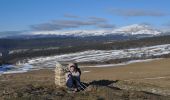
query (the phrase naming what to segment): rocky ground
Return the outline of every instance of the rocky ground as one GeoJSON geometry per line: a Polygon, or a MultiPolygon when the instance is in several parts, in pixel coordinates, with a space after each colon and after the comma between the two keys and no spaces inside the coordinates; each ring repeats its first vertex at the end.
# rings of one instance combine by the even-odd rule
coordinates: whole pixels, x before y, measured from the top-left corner
{"type": "Polygon", "coordinates": [[[56,87],[54,83],[54,71],[46,69],[42,70],[37,70],[24,73],[11,74],[1,75],[0,78],[0,100],[170,100],[170,84],[169,86],[170,80],[169,59],[164,59],[148,62],[138,63],[113,67],[108,67],[104,68],[102,67],[96,68],[92,67],[81,68],[83,73],[82,76],[82,80],[87,86],[86,90],[75,93],[68,93],[67,90],[68,89],[56,87]]]}
{"type": "Polygon", "coordinates": [[[114,87],[114,83],[115,85],[117,81],[101,80],[99,81],[95,81],[88,83],[88,87],[84,90],[86,91],[82,91],[75,93],[68,93],[66,89],[62,88],[57,88],[53,83],[49,82],[40,82],[24,83],[10,83],[4,82],[6,83],[1,83],[1,87],[0,96],[1,100],[169,100],[170,98],[169,96],[167,96],[159,95],[144,91],[140,91],[132,90],[121,89],[117,87],[114,87]]]}

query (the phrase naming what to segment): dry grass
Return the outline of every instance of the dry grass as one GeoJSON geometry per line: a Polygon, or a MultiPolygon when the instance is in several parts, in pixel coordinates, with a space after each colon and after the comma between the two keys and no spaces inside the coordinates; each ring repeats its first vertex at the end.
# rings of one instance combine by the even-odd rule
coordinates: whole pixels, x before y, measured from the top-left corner
{"type": "Polygon", "coordinates": [[[166,89],[170,88],[170,59],[160,59],[162,60],[157,60],[149,62],[136,63],[117,67],[97,68],[82,68],[82,71],[91,71],[86,73],[82,73],[82,81],[89,83],[89,87],[85,91],[74,94],[71,94],[67,93],[65,89],[60,88],[56,88],[54,82],[54,71],[52,70],[41,70],[24,73],[5,75],[0,76],[0,99],[11,100],[67,100],[113,100],[111,99],[120,100],[137,100],[135,99],[142,100],[152,100],[150,99],[159,100],[164,100],[169,99],[169,97],[157,95],[151,93],[146,91],[144,92],[138,92],[135,90],[130,90],[122,89],[121,87],[126,88],[123,86],[127,85],[127,87],[134,87],[138,89],[143,89],[143,87],[148,87],[152,88],[157,87],[166,88],[166,89]],[[114,87],[117,85],[119,87],[114,87]],[[115,81],[115,80],[119,80],[120,81],[115,81]]]}

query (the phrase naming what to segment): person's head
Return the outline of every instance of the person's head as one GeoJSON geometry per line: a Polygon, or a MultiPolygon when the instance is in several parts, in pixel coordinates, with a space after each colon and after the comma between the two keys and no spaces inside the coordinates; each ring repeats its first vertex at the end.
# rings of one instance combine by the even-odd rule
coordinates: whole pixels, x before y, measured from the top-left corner
{"type": "Polygon", "coordinates": [[[70,70],[70,67],[75,65],[73,63],[69,63],[68,66],[68,70],[70,70]]]}
{"type": "Polygon", "coordinates": [[[76,63],[69,63],[68,66],[69,69],[71,65],[72,66],[75,66],[75,68],[78,68],[78,64],[76,63]]]}
{"type": "Polygon", "coordinates": [[[70,72],[74,72],[75,70],[75,66],[70,66],[70,72]]]}

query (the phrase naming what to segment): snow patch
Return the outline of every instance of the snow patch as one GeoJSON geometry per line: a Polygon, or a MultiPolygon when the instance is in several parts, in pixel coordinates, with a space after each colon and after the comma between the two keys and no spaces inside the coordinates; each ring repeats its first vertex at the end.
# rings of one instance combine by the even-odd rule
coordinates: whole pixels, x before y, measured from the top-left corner
{"type": "MultiPolygon", "coordinates": [[[[160,55],[169,54],[170,54],[170,44],[163,44],[165,45],[160,45],[145,47],[128,49],[114,50],[90,50],[81,52],[65,54],[52,56],[44,57],[38,57],[30,59],[25,59],[22,61],[17,63],[17,65],[12,65],[0,66],[0,72],[1,74],[6,73],[11,73],[26,72],[32,70],[47,69],[51,69],[55,68],[56,64],[56,63],[61,62],[72,62],[72,61],[80,63],[93,62],[98,62],[103,63],[101,62],[118,59],[123,59],[128,58],[126,59],[132,58],[139,59],[143,58],[147,58],[160,55]]],[[[154,60],[152,59],[145,59],[143,60],[132,60],[130,61],[117,64],[107,64],[101,65],[103,64],[92,66],[88,66],[91,67],[109,67],[125,65],[138,62],[142,62],[154,60]]]]}
{"type": "Polygon", "coordinates": [[[91,71],[83,71],[83,73],[89,73],[91,71]]]}
{"type": "Polygon", "coordinates": [[[66,36],[79,36],[83,37],[92,36],[98,36],[113,35],[117,34],[132,35],[143,35],[141,34],[147,35],[145,34],[150,35],[159,35],[161,32],[156,29],[153,28],[147,25],[133,24],[134,25],[130,25],[118,28],[119,29],[105,30],[77,30],[61,31],[38,31],[32,32],[29,34],[36,35],[51,35],[66,36]]]}

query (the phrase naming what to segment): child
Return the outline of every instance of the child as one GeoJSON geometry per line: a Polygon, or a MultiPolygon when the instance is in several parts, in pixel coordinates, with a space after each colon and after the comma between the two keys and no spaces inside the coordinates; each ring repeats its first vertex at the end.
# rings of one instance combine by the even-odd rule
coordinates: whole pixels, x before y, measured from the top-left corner
{"type": "Polygon", "coordinates": [[[74,92],[77,92],[80,85],[80,73],[81,75],[80,70],[79,68],[79,72],[76,66],[74,65],[76,64],[69,64],[69,71],[66,75],[66,83],[67,87],[74,90],[74,92]]]}

